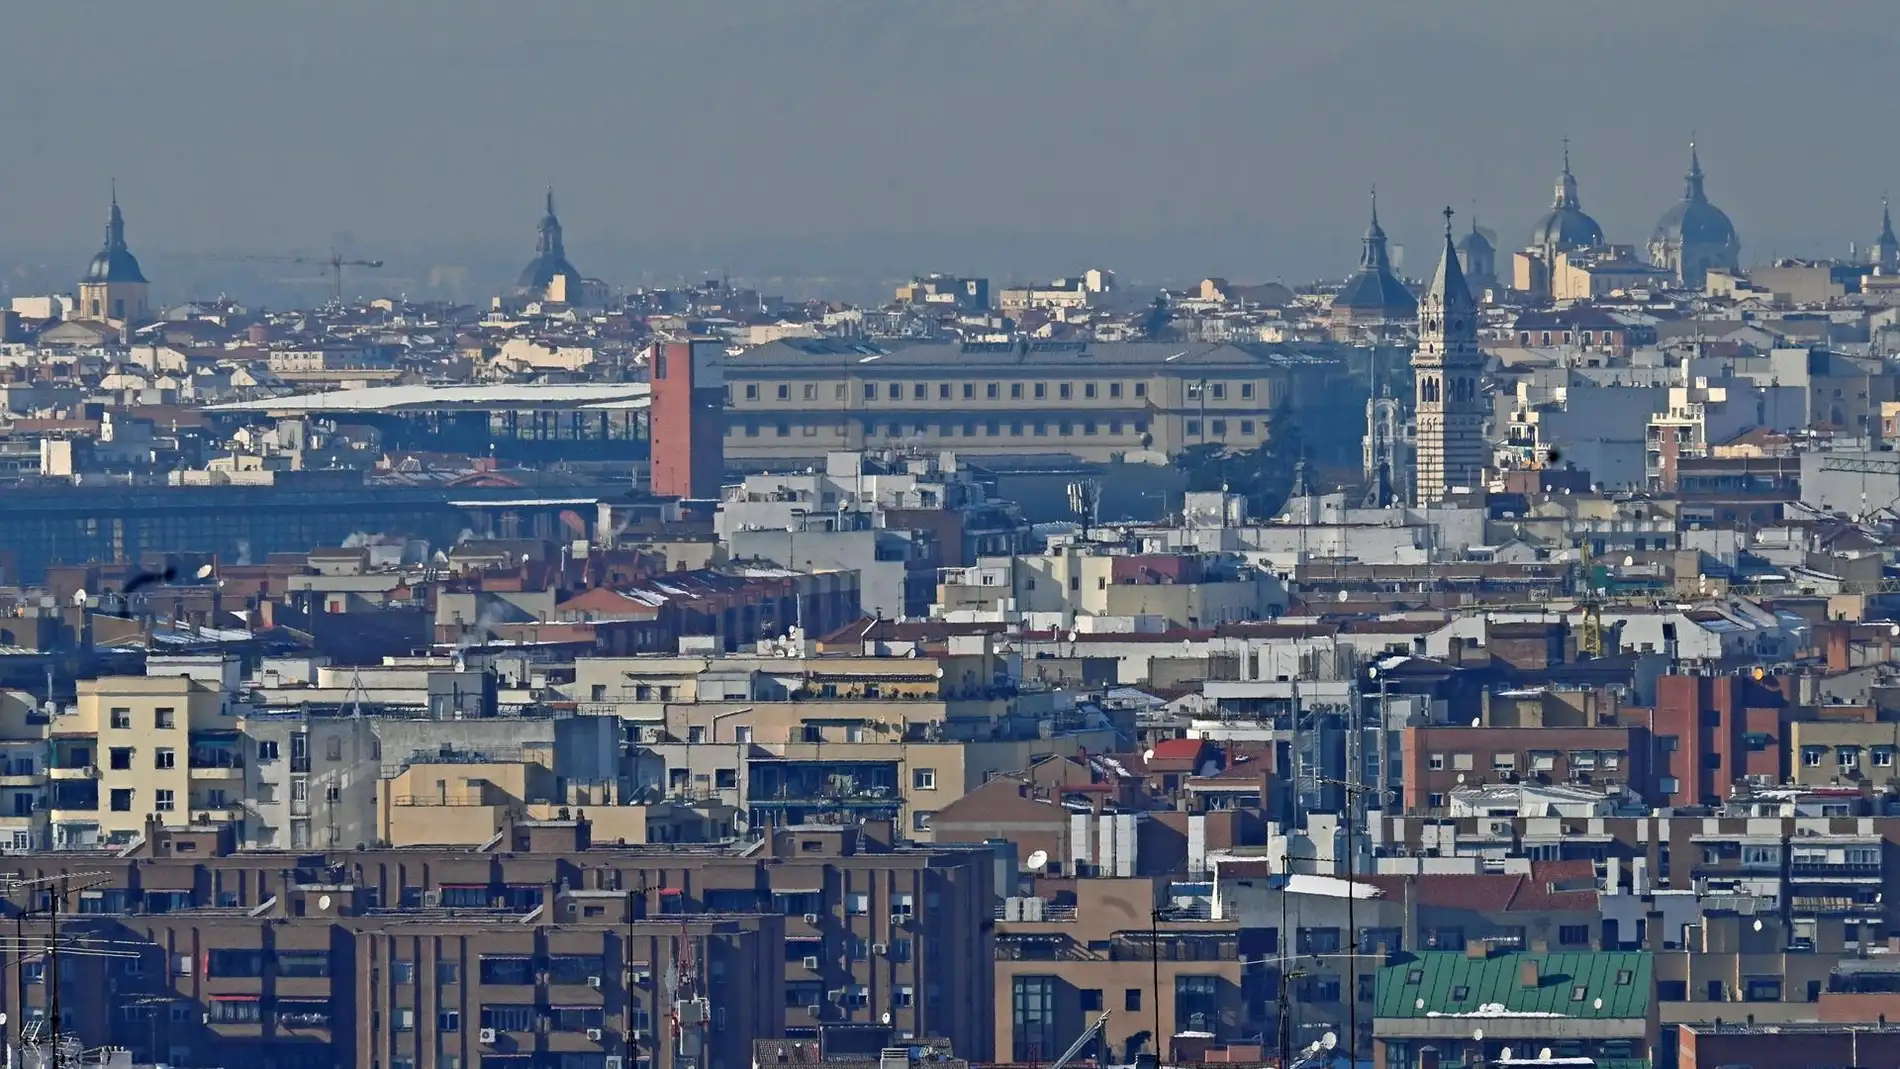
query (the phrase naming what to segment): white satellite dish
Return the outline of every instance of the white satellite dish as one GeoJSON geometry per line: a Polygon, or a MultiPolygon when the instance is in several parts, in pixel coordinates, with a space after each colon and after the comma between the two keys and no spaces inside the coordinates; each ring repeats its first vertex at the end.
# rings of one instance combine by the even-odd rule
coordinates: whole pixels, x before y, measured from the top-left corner
{"type": "Polygon", "coordinates": [[[1425,1005],[1425,1001],[1421,998],[1415,999],[1415,1009],[1423,1009],[1425,1005]]]}
{"type": "Polygon", "coordinates": [[[1481,716],[1472,718],[1471,726],[1474,727],[1482,727],[1482,719],[1481,716]]]}
{"type": "Polygon", "coordinates": [[[198,568],[196,574],[197,578],[202,579],[210,578],[215,573],[215,567],[211,564],[205,564],[198,568]]]}
{"type": "Polygon", "coordinates": [[[1759,932],[1763,930],[1763,921],[1758,917],[1753,922],[1752,926],[1754,931],[1759,932]]]}
{"type": "Polygon", "coordinates": [[[73,597],[73,605],[81,607],[86,605],[89,597],[88,593],[85,589],[81,588],[74,592],[73,597]]]}
{"type": "Polygon", "coordinates": [[[1152,748],[1145,751],[1143,755],[1145,761],[1151,761],[1154,759],[1156,751],[1152,748]]]}
{"type": "Polygon", "coordinates": [[[1461,772],[1456,775],[1456,782],[1461,785],[1465,783],[1466,777],[1464,773],[1461,772]]]}
{"type": "Polygon", "coordinates": [[[1343,603],[1350,600],[1350,592],[1346,590],[1340,590],[1337,596],[1337,601],[1343,603]]]}
{"type": "Polygon", "coordinates": [[[1071,629],[1066,632],[1066,640],[1071,643],[1076,642],[1078,637],[1078,631],[1071,629]]]}
{"type": "Polygon", "coordinates": [[[330,895],[324,894],[319,897],[317,904],[320,910],[327,910],[331,908],[332,903],[332,899],[330,895]]]}
{"type": "Polygon", "coordinates": [[[885,1011],[882,1015],[882,1023],[889,1026],[893,1020],[893,1014],[889,1011],[885,1011]]]}
{"type": "Polygon", "coordinates": [[[1632,555],[1626,555],[1623,559],[1623,567],[1630,567],[1634,565],[1634,559],[1632,555]]]}
{"type": "Polygon", "coordinates": [[[1540,1048],[1539,1056],[1539,1060],[1548,1061],[1553,1057],[1552,1049],[1548,1047],[1540,1048]]]}
{"type": "Polygon", "coordinates": [[[1032,852],[1025,861],[1025,867],[1032,871],[1040,871],[1048,864],[1049,858],[1048,853],[1044,850],[1039,849],[1032,852]]]}
{"type": "Polygon", "coordinates": [[[1319,1042],[1322,1050],[1331,1051],[1337,1046],[1338,1038],[1335,1032],[1327,1031],[1321,1038],[1319,1042]]]}
{"type": "Polygon", "coordinates": [[[1512,1049],[1509,1047],[1504,1047],[1500,1052],[1500,1060],[1509,1061],[1512,1057],[1512,1049]]]}
{"type": "Polygon", "coordinates": [[[1483,1029],[1479,1028],[1473,1031],[1472,1036],[1473,1042],[1481,1042],[1484,1037],[1483,1029]]]}
{"type": "Polygon", "coordinates": [[[1603,1009],[1603,999],[1599,997],[1594,1000],[1593,1007],[1599,1011],[1603,1009]]]}

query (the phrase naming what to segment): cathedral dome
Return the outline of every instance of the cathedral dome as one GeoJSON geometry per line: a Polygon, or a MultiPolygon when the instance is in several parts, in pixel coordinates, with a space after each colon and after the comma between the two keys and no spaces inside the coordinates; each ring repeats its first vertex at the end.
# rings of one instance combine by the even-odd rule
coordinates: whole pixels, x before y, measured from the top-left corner
{"type": "Polygon", "coordinates": [[[1386,235],[1378,221],[1375,197],[1370,224],[1363,239],[1363,248],[1360,268],[1335,297],[1330,307],[1335,321],[1356,323],[1412,319],[1416,313],[1416,298],[1391,270],[1386,235]]]}
{"type": "Polygon", "coordinates": [[[1734,227],[1726,214],[1707,200],[1704,184],[1704,174],[1699,164],[1699,154],[1691,144],[1691,167],[1686,179],[1684,197],[1665,212],[1658,222],[1651,243],[1670,245],[1679,248],[1693,246],[1720,248],[1737,246],[1739,242],[1734,227]]]}
{"type": "Polygon", "coordinates": [[[553,196],[551,189],[546,194],[546,211],[537,228],[536,256],[524,268],[517,279],[517,291],[523,295],[539,296],[545,293],[555,277],[564,275],[573,285],[580,281],[580,273],[565,259],[562,229],[555,212],[553,196]]]}
{"type": "Polygon", "coordinates": [[[1566,144],[1563,169],[1557,184],[1552,208],[1538,219],[1532,230],[1530,244],[1534,247],[1563,250],[1601,245],[1604,241],[1603,231],[1596,221],[1582,210],[1576,180],[1570,169],[1566,144]]]}
{"type": "Polygon", "coordinates": [[[147,283],[137,259],[128,249],[124,236],[124,219],[114,195],[111,205],[105,243],[89,264],[81,281],[85,283],[147,283]]]}

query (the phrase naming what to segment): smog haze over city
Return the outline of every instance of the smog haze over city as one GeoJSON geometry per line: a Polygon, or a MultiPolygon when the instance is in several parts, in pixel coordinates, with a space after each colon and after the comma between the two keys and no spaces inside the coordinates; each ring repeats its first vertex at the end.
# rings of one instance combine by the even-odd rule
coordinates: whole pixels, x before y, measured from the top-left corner
{"type": "Polygon", "coordinates": [[[891,282],[921,263],[1009,277],[1103,262],[1130,278],[1159,284],[1208,273],[1298,279],[1350,270],[1367,187],[1380,186],[1393,243],[1415,250],[1408,271],[1429,271],[1438,207],[1450,202],[1513,240],[1545,204],[1567,135],[1593,212],[1616,234],[1643,227],[1673,195],[1694,132],[1730,211],[1749,218],[1752,250],[1809,256],[1843,252],[1900,163],[1900,104],[1884,82],[1898,31],[1888,3],[1838,0],[1816,9],[1769,2],[1454,3],[1062,0],[924,5],[848,0],[741,4],[571,3],[533,10],[491,0],[301,3],[62,4],[20,0],[0,37],[0,144],[8,145],[0,192],[12,285],[58,278],[91,238],[108,177],[116,175],[148,259],[166,261],[169,275],[239,285],[242,272],[179,254],[321,252],[335,241],[399,261],[419,293],[440,268],[469,268],[471,293],[510,275],[544,184],[556,186],[574,252],[613,282],[660,284],[719,273],[794,281],[794,296],[891,282]]]}

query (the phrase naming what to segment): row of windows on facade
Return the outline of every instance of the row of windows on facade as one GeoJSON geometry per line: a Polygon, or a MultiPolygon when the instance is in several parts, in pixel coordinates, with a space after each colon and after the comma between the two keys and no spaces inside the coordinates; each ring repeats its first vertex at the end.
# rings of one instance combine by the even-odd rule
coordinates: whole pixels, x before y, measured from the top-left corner
{"type": "MultiPolygon", "coordinates": [[[[205,746],[192,748],[194,767],[200,759],[210,762],[236,759],[236,755],[228,747],[205,746]]],[[[109,727],[115,730],[134,730],[133,711],[128,707],[111,707],[109,711],[109,727]]],[[[309,737],[307,732],[295,732],[289,736],[292,762],[309,760],[309,737]]],[[[171,730],[176,728],[176,709],[169,707],[157,707],[153,711],[151,728],[155,730],[171,730]]],[[[276,761],[281,757],[280,740],[267,739],[257,741],[257,755],[260,762],[276,761]]],[[[326,757],[331,761],[342,760],[342,739],[333,737],[327,740],[326,757]]],[[[73,749],[74,753],[88,753],[84,746],[73,749]]],[[[241,767],[241,765],[212,765],[208,767],[241,767]]]]}
{"type": "MultiPolygon", "coordinates": [[[[1855,769],[1860,767],[1862,747],[1853,745],[1832,746],[1835,762],[1840,769],[1855,769]]],[[[1875,746],[1869,748],[1872,767],[1892,768],[1895,763],[1895,746],[1875,746]]],[[[1830,746],[1802,746],[1802,763],[1804,767],[1820,767],[1828,755],[1830,746]]]]}
{"type": "MultiPolygon", "coordinates": [[[[145,913],[168,913],[215,905],[221,908],[236,908],[252,904],[236,891],[218,891],[205,895],[193,890],[160,890],[133,892],[121,887],[90,890],[81,895],[77,912],[89,915],[115,915],[128,913],[135,904],[145,913]]],[[[399,908],[499,908],[527,912],[542,903],[543,888],[538,884],[495,887],[480,885],[444,885],[431,893],[420,888],[404,888],[399,894],[399,908]]],[[[714,889],[704,892],[705,912],[750,914],[759,912],[764,904],[758,891],[740,888],[714,889]]],[[[770,911],[787,917],[828,912],[823,892],[780,892],[772,894],[770,911]]],[[[872,910],[872,899],[868,892],[849,892],[842,899],[846,916],[868,916],[872,910]]],[[[909,918],[915,913],[915,898],[909,893],[892,893],[887,900],[892,917],[909,918]]],[[[664,914],[685,913],[684,895],[661,894],[659,911],[664,914]]],[[[366,908],[380,908],[380,888],[364,887],[358,890],[359,904],[366,908]]],[[[604,919],[606,906],[584,906],[584,918],[604,919]]],[[[37,910],[51,911],[52,891],[41,892],[37,910]]],[[[933,892],[926,894],[926,908],[936,909],[939,897],[933,892]]],[[[262,951],[231,951],[235,954],[258,953],[262,951]]],[[[582,975],[597,975],[597,969],[582,975]]],[[[183,968],[191,968],[187,957],[183,968]]],[[[234,963],[250,959],[233,958],[234,963]]],[[[908,953],[908,940],[902,952],[908,953]]],[[[887,949],[894,956],[899,950],[887,949]]]]}
{"type": "MultiPolygon", "coordinates": [[[[1567,767],[1573,771],[1615,771],[1620,769],[1624,755],[1623,751],[1609,750],[1574,750],[1560,755],[1567,757],[1567,767]]],[[[1427,758],[1428,767],[1432,770],[1474,771],[1474,759],[1473,753],[1430,752],[1427,758]]],[[[1528,753],[1528,772],[1554,772],[1560,751],[1536,750],[1528,753]]],[[[1496,771],[1516,771],[1519,756],[1513,752],[1500,752],[1491,754],[1491,768],[1496,771]]]]}
{"type": "MultiPolygon", "coordinates": [[[[949,438],[960,436],[970,438],[981,437],[1047,437],[1053,429],[1057,437],[1070,437],[1078,433],[1086,437],[1104,433],[1109,436],[1147,434],[1149,425],[1144,419],[1125,423],[1119,420],[1045,421],[1009,421],[916,422],[891,421],[887,426],[874,420],[865,420],[862,425],[865,438],[878,437],[880,426],[885,426],[887,437],[900,438],[913,434],[949,438]]],[[[1250,438],[1256,435],[1256,420],[1213,419],[1207,422],[1207,435],[1224,439],[1235,427],[1240,438],[1250,438]]],[[[728,425],[726,437],[760,438],[764,424],[754,420],[747,420],[739,427],[728,425]]],[[[1186,419],[1183,432],[1190,437],[1202,435],[1202,420],[1186,419]]],[[[771,424],[775,437],[792,437],[792,426],[788,421],[771,424]]],[[[817,437],[822,429],[816,423],[800,423],[800,434],[805,437],[817,437]]],[[[841,435],[848,433],[848,424],[837,424],[834,433],[841,435]]]]}
{"type": "MultiPolygon", "coordinates": [[[[926,401],[934,398],[939,401],[978,400],[980,384],[982,400],[1001,400],[1006,395],[1011,400],[1047,400],[1050,395],[1049,382],[935,383],[909,383],[908,394],[904,383],[890,383],[881,390],[877,383],[863,383],[862,400],[877,401],[880,397],[892,401],[926,401]]],[[[1138,382],[1132,384],[1084,382],[1079,385],[1079,397],[1085,400],[1147,398],[1147,383],[1138,382]]],[[[1190,399],[1226,400],[1230,395],[1229,384],[1222,382],[1195,382],[1186,385],[1190,399]]],[[[793,400],[792,384],[781,383],[771,388],[750,382],[742,387],[745,401],[759,401],[768,388],[780,402],[793,400]]],[[[1074,400],[1078,395],[1078,383],[1060,382],[1054,384],[1057,400],[1074,400]]],[[[819,401],[820,387],[816,382],[801,385],[798,400],[819,401]]],[[[1242,401],[1255,399],[1256,390],[1254,382],[1236,383],[1234,392],[1242,401]]],[[[832,401],[845,401],[848,389],[845,383],[836,383],[832,389],[832,401]]]]}

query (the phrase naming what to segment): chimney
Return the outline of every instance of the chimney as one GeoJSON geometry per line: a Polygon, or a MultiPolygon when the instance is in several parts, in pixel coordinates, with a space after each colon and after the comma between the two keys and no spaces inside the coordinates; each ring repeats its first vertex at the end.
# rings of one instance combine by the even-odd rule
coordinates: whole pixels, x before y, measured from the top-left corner
{"type": "Polygon", "coordinates": [[[1540,979],[1536,959],[1526,957],[1519,963],[1519,981],[1521,987],[1530,988],[1540,987],[1540,979]]]}
{"type": "Polygon", "coordinates": [[[1482,940],[1473,938],[1466,941],[1465,954],[1468,959],[1475,960],[1485,960],[1488,956],[1488,947],[1482,940]]]}

